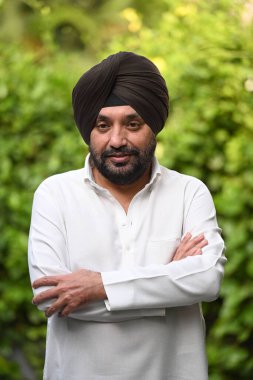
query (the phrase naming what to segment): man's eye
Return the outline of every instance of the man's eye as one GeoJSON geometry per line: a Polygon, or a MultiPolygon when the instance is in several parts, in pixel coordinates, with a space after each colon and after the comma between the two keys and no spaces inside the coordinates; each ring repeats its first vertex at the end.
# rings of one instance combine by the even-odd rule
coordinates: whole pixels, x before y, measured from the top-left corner
{"type": "Polygon", "coordinates": [[[110,127],[105,123],[100,123],[99,125],[98,123],[96,127],[98,127],[96,128],[102,131],[106,130],[110,127]]]}
{"type": "Polygon", "coordinates": [[[140,127],[140,123],[136,121],[131,121],[133,122],[130,122],[128,126],[132,129],[138,129],[140,127]]]}

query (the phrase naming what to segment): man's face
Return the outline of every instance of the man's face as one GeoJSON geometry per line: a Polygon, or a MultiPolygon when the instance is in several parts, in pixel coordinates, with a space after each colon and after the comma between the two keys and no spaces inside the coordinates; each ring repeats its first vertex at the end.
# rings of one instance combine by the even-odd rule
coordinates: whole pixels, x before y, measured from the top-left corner
{"type": "Polygon", "coordinates": [[[106,179],[115,184],[120,185],[124,185],[133,183],[141,177],[150,167],[156,145],[156,141],[155,136],[152,130],[136,112],[131,106],[117,106],[115,107],[108,107],[102,108],[97,118],[95,126],[92,131],[90,137],[90,152],[92,161],[94,166],[106,179]]]}

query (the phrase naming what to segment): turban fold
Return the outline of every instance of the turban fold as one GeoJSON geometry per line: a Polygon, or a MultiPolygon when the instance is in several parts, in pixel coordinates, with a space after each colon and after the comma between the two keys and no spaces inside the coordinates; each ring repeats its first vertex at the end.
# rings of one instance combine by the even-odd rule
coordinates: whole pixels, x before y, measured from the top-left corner
{"type": "Polygon", "coordinates": [[[72,97],[72,102],[75,121],[80,132],[85,142],[89,145],[90,134],[95,124],[98,114],[105,104],[109,96],[114,95],[130,106],[137,112],[156,134],[163,128],[168,115],[168,103],[169,97],[165,81],[156,66],[149,60],[143,56],[138,55],[131,52],[120,52],[116,54],[111,55],[82,75],[73,90],[72,97]]]}

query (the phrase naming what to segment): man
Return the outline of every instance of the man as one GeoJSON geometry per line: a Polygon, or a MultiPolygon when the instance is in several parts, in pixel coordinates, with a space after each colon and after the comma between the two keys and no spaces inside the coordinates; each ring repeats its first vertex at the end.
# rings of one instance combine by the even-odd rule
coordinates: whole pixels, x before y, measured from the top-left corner
{"type": "Polygon", "coordinates": [[[111,56],[92,68],[81,77],[73,91],[73,106],[76,123],[84,140],[89,146],[90,153],[86,159],[85,168],[50,177],[41,184],[35,193],[29,242],[29,268],[35,294],[33,301],[48,317],[48,329],[44,380],[96,380],[100,379],[121,380],[204,380],[208,378],[206,357],[204,324],[200,306],[200,301],[212,301],[218,296],[225,260],[223,253],[224,246],[216,220],[214,205],[208,190],[202,182],[192,177],[183,175],[160,166],[154,155],[157,134],[163,127],[168,114],[168,95],[166,83],[153,63],[144,57],[128,52],[121,52],[111,56]]]}

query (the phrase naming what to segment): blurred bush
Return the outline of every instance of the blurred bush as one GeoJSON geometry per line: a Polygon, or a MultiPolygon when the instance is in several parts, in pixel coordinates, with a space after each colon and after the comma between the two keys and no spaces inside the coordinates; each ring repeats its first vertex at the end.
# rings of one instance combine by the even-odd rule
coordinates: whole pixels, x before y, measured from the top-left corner
{"type": "Polygon", "coordinates": [[[167,128],[159,135],[157,154],[164,165],[184,173],[196,176],[205,182],[213,194],[218,214],[219,223],[222,228],[227,247],[228,262],[220,300],[214,303],[204,305],[205,316],[208,330],[207,338],[211,380],[253,379],[253,361],[252,357],[253,337],[253,289],[252,285],[253,273],[253,221],[252,217],[253,205],[253,112],[253,46],[252,42],[253,22],[253,3],[248,1],[237,2],[228,0],[207,2],[195,1],[163,1],[168,5],[154,28],[145,24],[141,15],[134,8],[125,9],[121,16],[128,21],[130,31],[112,41],[109,51],[113,52],[121,49],[132,50],[147,56],[157,64],[167,81],[171,95],[171,112],[167,128]]]}
{"type": "Polygon", "coordinates": [[[21,23],[17,30],[21,37],[19,46],[11,43],[12,34],[8,33],[9,23],[17,14],[17,9],[11,5],[18,2],[4,2],[13,18],[1,18],[3,35],[1,46],[0,77],[0,225],[1,229],[0,252],[0,318],[1,330],[0,353],[0,379],[41,379],[45,339],[45,318],[31,304],[32,293],[30,287],[27,268],[27,241],[33,192],[41,181],[49,175],[81,167],[87,151],[74,125],[71,108],[71,92],[74,84],[83,71],[91,65],[98,50],[101,58],[119,50],[130,50],[146,55],[156,63],[167,80],[171,95],[171,110],[168,125],[159,136],[157,155],[163,164],[176,170],[199,177],[207,184],[213,194],[227,246],[228,263],[220,300],[204,306],[211,380],[251,380],[253,371],[252,347],[253,319],[252,283],[253,273],[253,223],[252,219],[253,157],[253,49],[252,40],[253,6],[251,2],[226,0],[207,2],[184,0],[137,0],[118,2],[116,8],[111,1],[74,1],[72,8],[68,2],[22,1],[28,8],[23,7],[25,26],[21,23]],[[76,7],[89,14],[89,35],[83,31],[76,7]]]}
{"type": "Polygon", "coordinates": [[[29,375],[32,380],[36,374],[31,375],[36,370],[43,367],[45,328],[45,320],[43,314],[38,312],[31,304],[32,295],[27,268],[27,239],[29,228],[31,207],[33,194],[36,188],[43,179],[53,173],[79,168],[83,165],[86,150],[74,125],[71,109],[71,91],[77,74],[73,68],[72,62],[62,64],[63,57],[58,54],[56,58],[38,60],[37,54],[27,53],[14,46],[8,48],[2,45],[2,58],[0,64],[0,123],[1,127],[0,132],[0,227],[1,231],[0,250],[0,274],[1,278],[0,289],[0,312],[1,340],[0,379],[22,379],[17,363],[23,368],[23,372],[29,375]]]}

